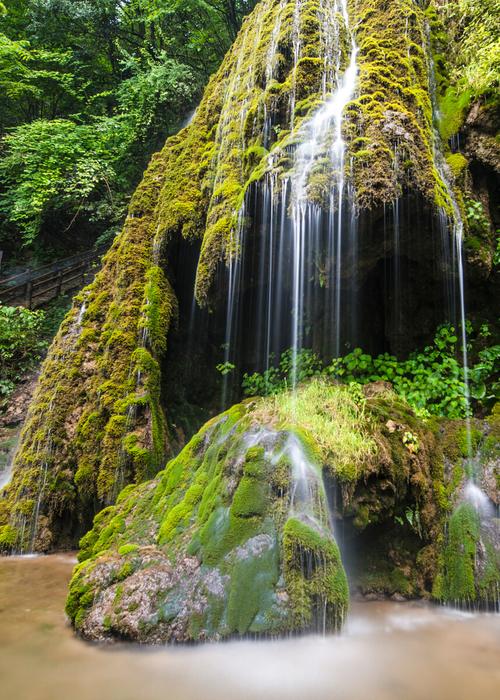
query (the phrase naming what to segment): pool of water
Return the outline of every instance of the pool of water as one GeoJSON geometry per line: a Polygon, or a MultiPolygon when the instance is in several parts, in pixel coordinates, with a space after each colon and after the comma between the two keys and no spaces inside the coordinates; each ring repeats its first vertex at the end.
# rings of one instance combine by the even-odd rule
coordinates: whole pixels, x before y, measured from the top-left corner
{"type": "Polygon", "coordinates": [[[500,697],[500,614],[468,614],[418,603],[366,602],[354,603],[344,633],[335,637],[309,637],[273,642],[238,642],[190,647],[150,649],[130,646],[100,647],[87,644],[75,637],[65,618],[63,610],[67,585],[75,559],[67,554],[45,557],[0,559],[0,695],[7,700],[261,700],[268,698],[309,700],[479,700],[500,697]]]}

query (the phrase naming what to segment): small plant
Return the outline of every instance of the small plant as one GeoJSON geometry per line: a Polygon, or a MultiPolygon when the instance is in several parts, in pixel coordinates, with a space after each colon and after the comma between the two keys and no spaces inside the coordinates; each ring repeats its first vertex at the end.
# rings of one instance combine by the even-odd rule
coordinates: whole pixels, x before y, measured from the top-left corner
{"type": "Polygon", "coordinates": [[[488,219],[484,211],[483,204],[479,201],[471,199],[467,199],[465,205],[465,211],[469,230],[473,233],[481,235],[481,234],[488,233],[490,224],[488,219]]]}
{"type": "Polygon", "coordinates": [[[402,527],[404,527],[406,521],[417,535],[422,539],[423,536],[421,522],[420,513],[417,505],[414,509],[408,507],[405,509],[404,520],[402,516],[395,516],[394,521],[402,527]]]}
{"type": "Polygon", "coordinates": [[[499,266],[500,264],[500,230],[499,228],[496,232],[496,247],[495,252],[493,256],[493,265],[495,266],[499,266]]]}
{"type": "Polygon", "coordinates": [[[226,376],[230,374],[236,369],[236,365],[230,362],[226,361],[226,362],[218,364],[216,367],[217,371],[223,376],[226,376]]]}
{"type": "Polygon", "coordinates": [[[406,431],[403,436],[402,440],[404,445],[411,454],[418,454],[420,447],[418,436],[409,431],[406,431]]]}
{"type": "MultiPolygon", "coordinates": [[[[269,396],[292,386],[294,382],[297,384],[322,373],[323,365],[319,357],[313,351],[304,349],[296,353],[289,349],[281,355],[279,365],[271,367],[262,373],[244,374],[242,386],[246,396],[269,396]]],[[[271,364],[275,359],[273,354],[269,359],[271,364]]]]}

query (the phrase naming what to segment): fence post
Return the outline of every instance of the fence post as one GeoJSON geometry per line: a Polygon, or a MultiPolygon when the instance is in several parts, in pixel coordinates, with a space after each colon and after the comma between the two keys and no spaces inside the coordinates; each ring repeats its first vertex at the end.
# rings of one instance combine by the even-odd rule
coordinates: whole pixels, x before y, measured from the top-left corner
{"type": "Polygon", "coordinates": [[[62,288],[63,274],[62,270],[59,270],[57,277],[57,285],[55,295],[55,297],[59,297],[61,293],[62,288]]]}
{"type": "Polygon", "coordinates": [[[31,309],[32,300],[33,284],[32,280],[29,280],[26,284],[26,289],[25,306],[29,309],[31,309]]]}

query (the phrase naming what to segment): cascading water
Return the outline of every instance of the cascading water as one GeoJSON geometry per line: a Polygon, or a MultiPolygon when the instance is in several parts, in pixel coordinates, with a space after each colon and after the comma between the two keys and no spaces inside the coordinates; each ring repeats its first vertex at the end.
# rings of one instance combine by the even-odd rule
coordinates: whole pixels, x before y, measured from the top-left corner
{"type": "MultiPolygon", "coordinates": [[[[345,145],[342,132],[344,108],[354,96],[357,76],[357,48],[349,26],[346,0],[320,3],[319,11],[321,16],[322,103],[309,118],[296,125],[296,91],[295,78],[301,57],[300,25],[302,3],[298,0],[294,7],[292,37],[294,71],[289,106],[289,124],[293,132],[288,145],[289,165],[285,172],[279,172],[278,161],[282,154],[269,152],[267,171],[261,181],[248,192],[239,214],[233,249],[238,252],[229,260],[225,352],[225,364],[230,367],[239,354],[238,345],[241,341],[241,310],[244,306],[246,318],[255,316],[255,337],[254,362],[261,368],[267,368],[270,361],[286,348],[292,348],[293,373],[297,373],[298,356],[302,348],[320,343],[322,352],[339,354],[340,347],[341,284],[343,247],[355,245],[355,221],[351,191],[345,178],[345,145]],[[256,292],[250,304],[243,297],[242,283],[246,278],[256,256],[259,265],[254,277],[256,292]],[[256,251],[252,251],[248,221],[251,215],[254,221],[252,229],[261,231],[256,251]]],[[[276,25],[273,32],[267,61],[266,82],[271,83],[274,77],[276,44],[283,12],[287,3],[281,2],[276,25]]],[[[272,114],[265,113],[263,131],[266,144],[272,129],[272,114]]],[[[224,381],[223,403],[227,401],[229,378],[224,381]]]]}
{"type": "Polygon", "coordinates": [[[12,470],[13,464],[18,447],[20,434],[18,429],[13,429],[8,431],[9,435],[7,444],[7,448],[3,450],[5,456],[0,463],[0,493],[9,484],[12,477],[12,470]]]}
{"type": "MultiPolygon", "coordinates": [[[[342,130],[344,108],[354,96],[357,73],[357,47],[350,31],[346,2],[324,2],[319,3],[323,17],[321,37],[323,56],[323,103],[310,118],[299,126],[290,149],[291,166],[282,176],[276,172],[275,156],[271,151],[268,161],[269,169],[253,195],[262,206],[261,220],[263,233],[258,246],[258,291],[255,302],[258,353],[262,366],[268,368],[270,359],[288,345],[292,350],[293,381],[296,385],[298,356],[309,333],[306,328],[316,303],[318,274],[311,275],[311,270],[318,269],[326,310],[326,349],[339,351],[339,318],[341,307],[341,273],[342,239],[346,220],[354,228],[354,215],[344,210],[348,201],[344,173],[345,147],[342,130]],[[312,179],[326,174],[328,181],[325,193],[326,209],[311,196],[312,179]],[[350,50],[346,62],[340,48],[342,31],[348,34],[350,50]]],[[[331,522],[321,471],[309,458],[299,440],[290,433],[275,462],[286,456],[292,472],[289,514],[324,536],[332,537],[331,522]]],[[[228,274],[228,295],[224,363],[228,372],[224,377],[222,403],[226,405],[229,398],[230,371],[240,337],[239,315],[242,307],[242,284],[247,272],[247,219],[255,204],[248,194],[239,213],[234,248],[237,254],[230,258],[228,274]]],[[[295,123],[296,95],[295,77],[301,54],[300,30],[302,0],[296,0],[292,33],[294,76],[289,105],[289,122],[293,130],[295,123]]],[[[274,77],[276,51],[282,13],[287,3],[282,1],[272,36],[267,62],[266,81],[269,85],[274,77]]],[[[266,145],[270,137],[272,114],[265,114],[263,132],[266,145]]],[[[326,600],[318,604],[324,614],[318,622],[318,631],[326,630],[326,600]]],[[[313,563],[303,560],[302,567],[310,567],[313,563]]],[[[315,562],[313,566],[324,566],[323,562],[315,562]]]]}
{"type": "MultiPolygon", "coordinates": [[[[466,415],[465,422],[467,454],[464,485],[454,515],[465,505],[472,507],[476,514],[478,529],[474,567],[476,571],[483,567],[487,548],[484,537],[494,542],[498,539],[498,527],[497,523],[498,509],[478,483],[482,467],[480,455],[475,455],[473,449],[471,415],[472,415],[469,371],[464,252],[464,224],[461,211],[457,200],[441,148],[441,143],[437,127],[434,123],[434,160],[442,181],[446,188],[452,212],[451,218],[442,210],[440,214],[441,237],[443,241],[452,234],[452,261],[458,280],[458,289],[453,291],[451,295],[453,301],[458,291],[458,315],[462,356],[465,411],[466,415]]],[[[435,65],[430,61],[429,79],[434,116],[437,117],[439,113],[436,96],[435,65]]],[[[500,611],[500,592],[497,584],[496,593],[486,604],[496,610],[500,611]]],[[[458,607],[475,608],[470,600],[456,600],[454,604],[458,607]]],[[[459,141],[451,144],[452,148],[459,148],[459,141]]],[[[430,48],[429,35],[428,42],[430,48]]]]}
{"type": "MultiPolygon", "coordinates": [[[[477,483],[478,476],[476,460],[474,458],[472,440],[470,380],[469,374],[465,279],[464,246],[464,225],[461,211],[457,201],[440,146],[440,139],[436,126],[434,132],[434,157],[437,169],[446,187],[451,205],[452,211],[451,221],[444,211],[440,212],[441,235],[443,239],[449,235],[451,229],[453,240],[453,262],[456,270],[458,281],[458,314],[460,329],[460,337],[462,352],[464,396],[466,415],[467,465],[467,482],[465,486],[463,496],[466,501],[473,505],[480,517],[484,518],[493,515],[492,505],[487,496],[477,483]]],[[[436,97],[435,67],[431,60],[430,65],[430,85],[434,116],[439,114],[436,97]]],[[[458,147],[458,141],[451,147],[458,147]]]]}
{"type": "MultiPolygon", "coordinates": [[[[339,81],[337,89],[324,105],[304,127],[299,134],[301,141],[294,155],[294,167],[290,177],[291,191],[291,211],[293,242],[293,309],[292,314],[293,322],[292,339],[294,384],[297,378],[297,355],[303,344],[303,338],[305,315],[304,303],[306,295],[306,247],[311,246],[310,236],[316,237],[321,223],[321,210],[317,205],[311,204],[308,194],[308,184],[318,157],[326,150],[330,159],[329,165],[334,176],[330,182],[329,201],[329,212],[337,211],[336,222],[329,220],[328,241],[330,248],[335,248],[336,267],[334,277],[338,286],[340,281],[342,250],[345,145],[342,135],[342,118],[345,107],[354,95],[357,71],[356,64],[357,47],[352,39],[350,62],[347,69],[339,81]]],[[[337,355],[339,351],[338,320],[340,316],[340,286],[336,287],[334,311],[337,331],[335,347],[337,355]]],[[[349,26],[346,4],[342,1],[341,6],[346,27],[349,26]]],[[[336,73],[338,77],[340,67],[337,62],[336,73]]],[[[328,68],[325,68],[325,84],[328,68]]]]}
{"type": "MultiPolygon", "coordinates": [[[[436,122],[439,112],[437,101],[437,94],[434,62],[431,57],[429,64],[429,77],[430,93],[434,116],[433,129],[434,162],[446,189],[452,211],[451,220],[444,210],[440,210],[440,222],[442,239],[450,235],[450,227],[453,239],[453,262],[458,277],[459,315],[461,338],[463,369],[463,376],[465,392],[467,442],[468,458],[472,458],[472,447],[470,417],[470,389],[468,359],[467,327],[465,293],[465,268],[463,256],[464,244],[464,225],[461,211],[457,201],[446,165],[441,147],[441,141],[436,122]]],[[[432,57],[430,37],[430,31],[427,26],[428,55],[432,57]]]]}
{"type": "MultiPolygon", "coordinates": [[[[56,404],[59,387],[56,386],[46,411],[47,430],[37,439],[35,446],[35,453],[40,459],[41,466],[37,481],[37,486],[31,514],[20,512],[16,514],[15,519],[16,530],[19,534],[17,539],[15,552],[21,554],[32,554],[36,549],[36,542],[39,535],[40,523],[40,518],[47,493],[50,466],[53,459],[54,449],[54,444],[52,432],[52,425],[54,409],[56,404]]],[[[84,316],[87,309],[86,301],[84,299],[77,314],[71,330],[73,348],[80,335],[84,316]]],[[[72,347],[68,345],[67,352],[71,351],[72,347]]],[[[61,356],[61,362],[64,362],[65,357],[61,356]]]]}

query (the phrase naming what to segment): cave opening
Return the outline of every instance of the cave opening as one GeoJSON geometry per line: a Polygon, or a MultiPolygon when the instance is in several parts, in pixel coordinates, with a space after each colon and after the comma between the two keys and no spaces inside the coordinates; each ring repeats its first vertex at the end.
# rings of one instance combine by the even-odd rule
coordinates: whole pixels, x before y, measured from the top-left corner
{"type": "Polygon", "coordinates": [[[399,597],[403,590],[409,597],[427,595],[432,587],[432,562],[426,561],[422,553],[429,542],[421,522],[418,507],[410,488],[396,488],[387,474],[372,475],[357,484],[355,492],[347,494],[339,482],[331,477],[326,469],[324,473],[325,486],[332,519],[332,527],[352,594],[370,597],[399,597]]]}

